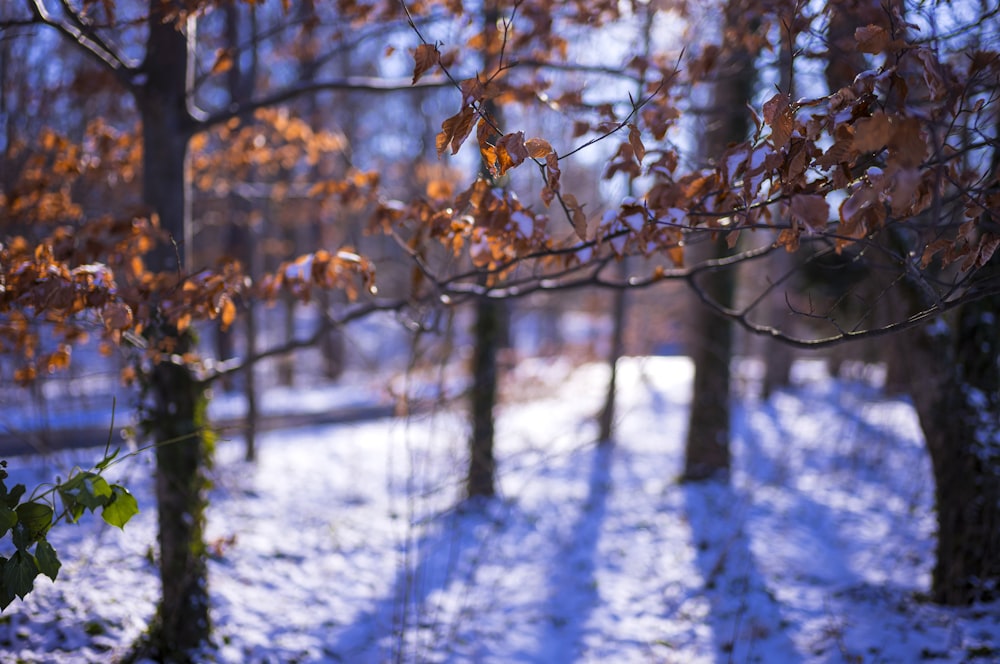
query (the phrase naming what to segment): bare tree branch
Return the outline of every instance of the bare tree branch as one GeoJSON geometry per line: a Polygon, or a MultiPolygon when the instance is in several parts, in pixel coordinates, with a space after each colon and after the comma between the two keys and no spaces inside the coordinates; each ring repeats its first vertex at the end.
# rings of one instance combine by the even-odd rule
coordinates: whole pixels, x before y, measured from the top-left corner
{"type": "Polygon", "coordinates": [[[348,91],[381,94],[403,92],[413,89],[441,88],[451,86],[451,82],[443,80],[422,80],[413,86],[409,79],[397,80],[372,77],[349,77],[349,78],[320,81],[309,81],[290,86],[266,96],[244,103],[232,105],[227,109],[214,113],[201,113],[194,115],[198,130],[203,130],[216,125],[224,123],[233,118],[292,100],[305,95],[326,91],[348,91]]]}
{"type": "Polygon", "coordinates": [[[69,21],[59,20],[50,13],[42,0],[26,0],[33,17],[33,23],[51,27],[101,66],[115,75],[124,86],[131,90],[133,86],[132,77],[134,72],[114,50],[103,41],[90,26],[89,27],[65,0],[59,0],[69,21]]]}

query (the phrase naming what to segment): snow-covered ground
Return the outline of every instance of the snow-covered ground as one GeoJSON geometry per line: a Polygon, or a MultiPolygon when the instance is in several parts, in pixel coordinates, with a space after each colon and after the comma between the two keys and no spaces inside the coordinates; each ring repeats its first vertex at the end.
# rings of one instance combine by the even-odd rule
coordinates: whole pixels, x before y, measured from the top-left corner
{"type": "MultiPolygon", "coordinates": [[[[692,367],[685,358],[623,359],[618,438],[613,448],[598,448],[593,416],[600,405],[608,368],[539,361],[522,364],[507,382],[510,398],[498,415],[499,498],[491,503],[459,506],[466,426],[453,412],[424,413],[404,419],[273,432],[262,437],[258,464],[246,465],[238,439],[221,444],[210,511],[211,585],[216,641],[203,662],[352,662],[841,662],[1000,661],[1000,606],[943,609],[926,601],[933,555],[933,487],[915,416],[906,402],[885,399],[867,385],[838,383],[813,372],[794,388],[763,402],[744,396],[733,413],[735,468],[731,484],[679,484],[692,367]]],[[[65,564],[56,583],[40,578],[35,592],[0,615],[0,658],[4,662],[109,662],[124,654],[151,617],[158,590],[150,454],[141,454],[112,470],[136,495],[143,510],[121,533],[88,516],[79,527],[58,526],[51,537],[65,564]]],[[[11,458],[11,480],[34,484],[65,473],[68,464],[94,462],[100,451],[84,450],[45,459],[11,458]]]]}

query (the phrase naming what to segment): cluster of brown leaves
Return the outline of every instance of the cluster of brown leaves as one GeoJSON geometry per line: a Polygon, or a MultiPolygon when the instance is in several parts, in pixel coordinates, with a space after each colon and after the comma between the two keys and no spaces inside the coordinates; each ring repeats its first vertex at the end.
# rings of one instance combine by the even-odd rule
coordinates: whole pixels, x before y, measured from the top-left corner
{"type": "Polygon", "coordinates": [[[674,177],[672,167],[648,169],[658,180],[645,196],[651,213],[658,219],[672,218],[682,209],[690,225],[726,226],[733,240],[738,229],[774,224],[777,219],[787,219],[778,240],[790,251],[797,249],[801,233],[832,235],[839,250],[878,231],[888,223],[916,223],[943,194],[946,182],[956,186],[957,195],[964,197],[967,221],[955,232],[941,229],[953,225],[950,219],[937,219],[927,225],[937,239],[929,239],[923,265],[938,251],[946,251],[945,263],[963,259],[963,270],[981,267],[999,244],[993,231],[977,228],[977,220],[1000,213],[994,185],[974,186],[975,172],[964,158],[961,133],[969,117],[962,100],[963,81],[995,82],[999,67],[997,54],[973,53],[960,68],[955,62],[941,62],[931,50],[890,37],[884,28],[872,25],[856,30],[857,48],[867,53],[886,55],[892,65],[860,74],[851,85],[820,98],[795,101],[779,92],[764,104],[754,139],[731,147],[711,168],[674,177]],[[831,215],[831,194],[841,199],[836,213],[831,215]]]}
{"type": "Polygon", "coordinates": [[[120,131],[97,118],[87,126],[82,143],[74,142],[64,135],[49,129],[43,131],[38,141],[30,145],[18,142],[9,147],[5,157],[14,177],[0,193],[0,211],[7,226],[26,229],[77,222],[85,218],[88,205],[114,188],[117,198],[127,200],[141,160],[141,150],[133,132],[120,131]]]}
{"type": "Polygon", "coordinates": [[[284,262],[274,274],[266,275],[262,281],[258,293],[272,302],[283,288],[299,299],[307,303],[311,298],[313,291],[318,289],[343,291],[350,301],[355,301],[364,293],[376,294],[377,290],[375,283],[375,266],[370,260],[358,254],[350,247],[345,247],[334,253],[322,250],[303,255],[291,261],[284,262]]]}
{"type": "MultiPolygon", "coordinates": [[[[684,237],[703,228],[727,235],[732,247],[743,229],[778,228],[778,243],[793,252],[804,234],[829,236],[838,250],[871,237],[890,224],[905,224],[923,234],[923,268],[939,253],[944,265],[958,263],[963,271],[985,266],[1000,244],[994,221],[1000,217],[997,173],[985,174],[969,157],[968,133],[992,136],[989,120],[997,111],[988,109],[1000,70],[1000,55],[982,50],[953,59],[882,25],[861,25],[854,34],[854,49],[885,64],[857,76],[852,84],[817,99],[794,100],[785,93],[773,94],[755,118],[758,129],[750,140],[732,146],[705,168],[678,172],[679,154],[662,141],[679,116],[665,78],[657,97],[646,102],[632,122],[606,122],[598,128],[608,135],[620,129],[627,134],[605,171],[605,178],[624,172],[632,180],[648,175],[653,180],[641,201],[631,198],[606,215],[593,233],[586,229],[594,224],[571,194],[560,189],[560,158],[548,141],[501,130],[485,109],[506,97],[518,98],[499,76],[460,81],[461,110],[444,120],[437,138],[437,154],[456,153],[478,124],[476,140],[485,167],[495,179],[532,159],[544,178],[541,199],[547,207],[557,200],[580,240],[608,246],[614,254],[664,255],[675,265],[683,265],[684,237]],[[930,210],[945,194],[962,200],[964,219],[930,210]]],[[[438,200],[380,210],[386,224],[412,220],[420,231],[409,240],[412,250],[427,233],[455,252],[468,245],[473,264],[494,268],[553,247],[551,235],[539,234],[526,242],[503,235],[506,225],[493,207],[467,209],[462,200],[438,200]]],[[[416,50],[414,81],[441,62],[438,48],[425,45],[416,50]]],[[[725,45],[706,49],[696,60],[706,78],[725,45]]],[[[752,53],[765,44],[739,42],[752,53]]],[[[596,128],[582,122],[579,134],[596,128]]]]}
{"type": "Polygon", "coordinates": [[[151,246],[154,239],[153,229],[141,220],[121,223],[106,218],[80,227],[60,227],[39,242],[30,242],[20,235],[0,244],[0,351],[19,359],[14,378],[20,382],[31,381],[40,371],[50,373],[68,366],[72,346],[87,339],[96,330],[108,343],[121,343],[122,333],[135,328],[134,308],[119,283],[119,276],[129,274],[134,277],[143,272],[142,262],[135,257],[151,246]],[[42,344],[43,334],[51,334],[54,344],[42,344]],[[56,349],[43,352],[41,348],[53,345],[56,349]]]}

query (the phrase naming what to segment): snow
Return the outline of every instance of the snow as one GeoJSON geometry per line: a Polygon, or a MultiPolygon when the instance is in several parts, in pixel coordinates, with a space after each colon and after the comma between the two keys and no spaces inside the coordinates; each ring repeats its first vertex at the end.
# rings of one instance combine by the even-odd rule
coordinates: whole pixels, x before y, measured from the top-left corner
{"type": "Polygon", "coordinates": [[[511,215],[511,219],[515,226],[522,236],[527,237],[531,237],[534,232],[534,219],[524,212],[516,209],[511,215]]]}
{"type": "MultiPolygon", "coordinates": [[[[458,414],[445,409],[401,419],[280,431],[259,436],[259,463],[245,464],[239,439],[220,443],[209,514],[210,580],[216,643],[199,662],[765,662],[842,662],[989,661],[1000,653],[996,606],[941,608],[926,601],[934,549],[933,486],[913,407],[860,383],[841,383],[800,365],[795,387],[760,402],[749,383],[733,412],[734,469],[730,483],[686,484],[679,481],[693,367],[683,356],[621,360],[618,438],[613,448],[598,448],[593,417],[601,403],[608,367],[539,360],[523,362],[505,380],[505,400],[498,417],[499,498],[488,503],[460,504],[466,425],[458,414]]],[[[143,510],[121,533],[88,516],[80,526],[58,526],[51,537],[65,564],[56,583],[39,578],[35,592],[0,615],[0,648],[5,662],[110,662],[125,654],[152,615],[158,589],[150,453],[140,453],[109,471],[134,491],[143,510]]],[[[100,449],[10,460],[12,479],[34,484],[99,457],[100,449]]]]}

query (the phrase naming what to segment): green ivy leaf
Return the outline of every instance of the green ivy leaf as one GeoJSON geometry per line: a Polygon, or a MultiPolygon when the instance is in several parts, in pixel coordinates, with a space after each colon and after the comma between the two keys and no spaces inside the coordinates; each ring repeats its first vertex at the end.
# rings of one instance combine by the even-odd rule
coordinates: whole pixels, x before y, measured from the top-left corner
{"type": "Polygon", "coordinates": [[[106,505],[102,511],[102,518],[109,524],[123,529],[124,525],[139,511],[137,502],[127,489],[119,485],[112,485],[113,496],[110,502],[106,505]]]}
{"type": "Polygon", "coordinates": [[[108,483],[104,478],[97,475],[90,474],[91,476],[86,478],[83,483],[84,492],[79,501],[91,510],[107,505],[112,500],[113,496],[111,489],[108,483]]]}
{"type": "Polygon", "coordinates": [[[23,526],[26,535],[32,542],[43,536],[51,526],[54,513],[52,508],[44,503],[32,501],[17,506],[16,511],[18,519],[18,525],[23,526]]]}
{"type": "Polygon", "coordinates": [[[5,505],[0,507],[0,538],[6,535],[8,531],[16,525],[18,521],[17,513],[5,505]]]}
{"type": "Polygon", "coordinates": [[[59,488],[60,495],[76,521],[82,513],[82,509],[77,509],[81,506],[92,511],[99,507],[107,505],[113,497],[110,487],[106,480],[99,475],[89,471],[76,474],[59,488]]]}
{"type": "Polygon", "coordinates": [[[116,448],[114,452],[107,456],[98,463],[96,464],[95,468],[98,470],[103,470],[107,468],[118,455],[121,449],[122,448],[116,448]]]}
{"type": "Polygon", "coordinates": [[[5,578],[6,567],[8,562],[7,558],[0,556],[0,611],[6,608],[13,600],[15,596],[4,580],[5,578]]]}
{"type": "Polygon", "coordinates": [[[54,581],[56,580],[61,564],[54,549],[47,540],[43,539],[38,542],[35,553],[35,557],[37,565],[40,571],[54,581]]]}
{"type": "Polygon", "coordinates": [[[19,501],[21,496],[25,493],[26,489],[24,484],[17,484],[3,497],[6,507],[14,509],[19,501]]]}
{"type": "Polygon", "coordinates": [[[14,526],[11,536],[12,541],[16,549],[22,551],[27,551],[35,541],[30,532],[23,523],[19,523],[14,526]]]}
{"type": "Polygon", "coordinates": [[[22,551],[17,551],[6,561],[3,571],[3,583],[7,591],[23,599],[32,590],[35,577],[40,573],[33,556],[22,551]]]}

